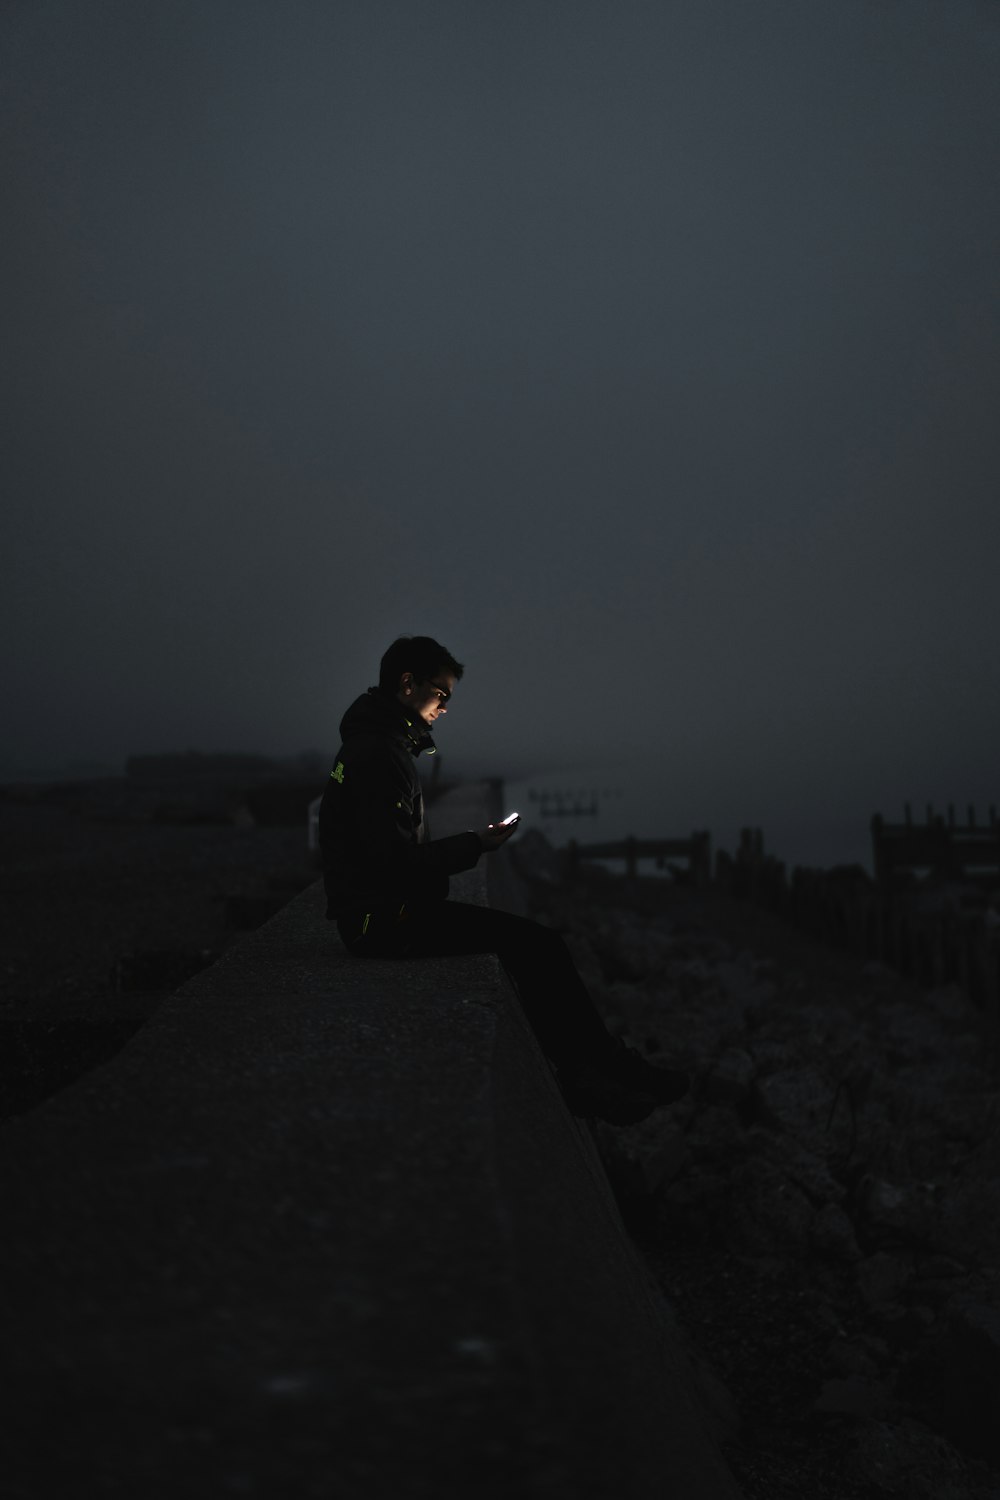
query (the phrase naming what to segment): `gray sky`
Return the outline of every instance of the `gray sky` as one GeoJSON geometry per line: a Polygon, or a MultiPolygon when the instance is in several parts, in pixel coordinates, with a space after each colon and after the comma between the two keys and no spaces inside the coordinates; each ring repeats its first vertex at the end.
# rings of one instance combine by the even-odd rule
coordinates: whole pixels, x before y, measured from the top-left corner
{"type": "Polygon", "coordinates": [[[657,832],[746,820],[768,827],[902,810],[902,799],[1000,802],[997,571],[1000,543],[998,159],[1000,8],[983,0],[655,0],[404,3],[9,0],[0,13],[3,232],[3,603],[7,643],[3,773],[168,748],[334,749],[345,703],[375,679],[380,652],[398,632],[437,634],[468,668],[439,742],[453,769],[585,784],[593,764],[617,766],[657,832]]]}

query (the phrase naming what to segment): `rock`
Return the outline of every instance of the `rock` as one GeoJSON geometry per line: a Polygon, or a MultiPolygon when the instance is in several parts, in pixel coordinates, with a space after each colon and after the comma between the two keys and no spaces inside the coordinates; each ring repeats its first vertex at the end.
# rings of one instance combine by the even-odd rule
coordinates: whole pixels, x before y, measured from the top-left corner
{"type": "Polygon", "coordinates": [[[856,1269],[858,1287],[863,1301],[869,1309],[883,1307],[897,1303],[912,1275],[910,1263],[883,1251],[879,1251],[859,1263],[856,1269]]]}
{"type": "Polygon", "coordinates": [[[887,1363],[892,1355],[887,1341],[880,1335],[869,1330],[858,1335],[858,1342],[871,1356],[877,1365],[881,1366],[887,1363]]]}
{"type": "Polygon", "coordinates": [[[605,994],[612,1010],[624,1016],[629,1016],[638,1012],[642,1007],[642,991],[634,982],[615,978],[606,985],[605,994]]]}
{"type": "Polygon", "coordinates": [[[879,1382],[856,1375],[827,1380],[814,1404],[814,1410],[821,1412],[836,1413],[865,1418],[877,1418],[883,1416],[892,1406],[892,1399],[887,1388],[879,1382]]]}
{"type": "Polygon", "coordinates": [[[750,1131],[751,1146],[771,1159],[807,1196],[814,1205],[819,1207],[829,1203],[842,1204],[846,1195],[845,1188],[831,1173],[824,1158],[809,1150],[791,1136],[781,1135],[757,1127],[750,1131]]]}
{"type": "Polygon", "coordinates": [[[871,1178],[867,1183],[864,1198],[865,1216],[873,1226],[902,1229],[911,1216],[910,1204],[913,1192],[881,1178],[871,1178]]]}
{"type": "Polygon", "coordinates": [[[748,1098],[755,1070],[753,1058],[743,1048],[729,1048],[713,1062],[702,1086],[704,1098],[713,1103],[739,1104],[748,1098]]]}
{"type": "Polygon", "coordinates": [[[672,1180],[683,1171],[690,1158],[687,1142],[680,1132],[674,1131],[658,1142],[627,1143],[622,1139],[628,1132],[614,1132],[602,1125],[596,1131],[598,1148],[610,1181],[616,1194],[634,1198],[650,1198],[663,1184],[672,1180]]]}
{"type": "Polygon", "coordinates": [[[978,1145],[989,1132],[997,1116],[998,1096],[995,1089],[985,1087],[978,1069],[963,1058],[953,1039],[939,1039],[936,1045],[947,1052],[947,1056],[898,1076],[908,1095],[907,1128],[915,1134],[923,1133],[957,1143],[978,1145]]]}
{"type": "Polygon", "coordinates": [[[758,972],[760,966],[748,955],[743,961],[724,960],[715,965],[713,979],[726,996],[736,1004],[751,1024],[759,1024],[761,1018],[777,997],[778,991],[775,983],[758,972]]]}
{"type": "Polygon", "coordinates": [[[897,1243],[930,1244],[934,1241],[938,1216],[934,1183],[893,1183],[884,1178],[869,1177],[864,1184],[858,1213],[859,1222],[870,1240],[897,1243]]]}
{"type": "Polygon", "coordinates": [[[750,1157],[733,1177],[728,1228],[730,1239],[736,1248],[752,1254],[769,1254],[779,1250],[783,1253],[802,1254],[810,1244],[814,1212],[807,1198],[795,1184],[773,1164],[759,1157],[750,1157]]]}
{"type": "Polygon", "coordinates": [[[663,1194],[667,1222],[686,1231],[691,1236],[706,1235],[715,1240],[726,1231],[731,1215],[728,1175],[700,1167],[695,1171],[686,1171],[666,1185],[663,1194]]]}
{"type": "Polygon", "coordinates": [[[990,1150],[979,1155],[967,1166],[960,1181],[944,1188],[935,1206],[933,1249],[960,1260],[967,1259],[974,1264],[995,1264],[996,1247],[1000,1242],[1000,1193],[997,1189],[998,1172],[995,1142],[990,1150]]]}
{"type": "Polygon", "coordinates": [[[674,1131],[651,1150],[643,1152],[639,1158],[642,1181],[647,1193],[653,1193],[664,1183],[678,1176],[686,1167],[690,1159],[690,1153],[685,1138],[680,1132],[674,1131]]]}
{"type": "Polygon", "coordinates": [[[977,1013],[972,1003],[957,984],[952,983],[940,988],[929,991],[926,997],[926,1001],[949,1032],[961,1031],[975,1025],[977,1013]]]}
{"type": "Polygon", "coordinates": [[[693,1382],[701,1409],[706,1418],[709,1429],[716,1442],[722,1446],[737,1439],[741,1425],[740,1413],[731,1392],[709,1362],[698,1350],[689,1349],[688,1353],[691,1365],[693,1382]]]}
{"type": "Polygon", "coordinates": [[[967,1274],[967,1268],[963,1263],[944,1254],[933,1254],[919,1257],[915,1265],[915,1274],[921,1278],[930,1279],[955,1279],[967,1274]]]}
{"type": "Polygon", "coordinates": [[[836,1203],[828,1203],[817,1212],[812,1225],[811,1234],[812,1244],[820,1253],[842,1261],[858,1261],[863,1257],[855,1235],[853,1225],[844,1210],[836,1203]]]}
{"type": "MultiPolygon", "coordinates": [[[[887,1343],[895,1355],[909,1358],[915,1349],[922,1344],[935,1320],[935,1315],[930,1308],[920,1305],[888,1305],[873,1310],[873,1315],[884,1333],[887,1343]]],[[[907,1287],[907,1296],[911,1289],[907,1287]]]]}
{"type": "Polygon", "coordinates": [[[900,1391],[912,1402],[918,1414],[968,1452],[995,1463],[1000,1457],[1000,1310],[974,1301],[953,1305],[932,1328],[900,1377],[900,1391]]]}
{"type": "Polygon", "coordinates": [[[717,981],[715,966],[706,959],[700,957],[687,960],[680,963],[674,962],[670,965],[671,976],[683,995],[699,996],[706,992],[723,995],[724,993],[717,981]]]}
{"type": "Polygon", "coordinates": [[[755,983],[755,976],[750,962],[742,962],[737,959],[725,959],[715,965],[714,976],[721,988],[730,995],[738,995],[755,983]]]}
{"type": "Polygon", "coordinates": [[[867,1494],[873,1486],[875,1493],[903,1497],[907,1500],[974,1500],[957,1470],[953,1458],[940,1438],[908,1421],[894,1425],[877,1420],[860,1421],[855,1433],[854,1444],[844,1463],[846,1477],[865,1486],[867,1494]]]}
{"type": "Polygon", "coordinates": [[[730,1168],[742,1161],[747,1155],[748,1143],[747,1132],[733,1109],[727,1105],[709,1105],[697,1110],[688,1133],[690,1148],[699,1162],[709,1162],[730,1168]]]}
{"type": "Polygon", "coordinates": [[[956,1291],[968,1278],[968,1269],[958,1261],[946,1255],[935,1254],[918,1258],[914,1266],[914,1278],[910,1286],[910,1294],[934,1305],[954,1299],[956,1291]]]}
{"type": "Polygon", "coordinates": [[[642,993],[649,1017],[656,1016],[658,1029],[673,1043],[682,1044],[684,1052],[697,1065],[710,1060],[731,1045],[738,1045],[743,1038],[738,1016],[734,1018],[732,1003],[716,992],[693,995],[683,993],[671,987],[661,979],[643,987],[642,993]]]}
{"type": "Polygon", "coordinates": [[[616,909],[605,914],[603,921],[594,924],[590,937],[606,973],[613,977],[640,982],[665,966],[674,955],[674,941],[668,933],[643,924],[640,918],[629,912],[616,909]]]}
{"type": "Polygon", "coordinates": [[[827,1352],[827,1362],[840,1377],[855,1376],[866,1378],[874,1377],[877,1373],[877,1365],[870,1352],[860,1344],[851,1341],[842,1333],[830,1342],[827,1352]]]}
{"type": "Polygon", "coordinates": [[[770,1037],[763,1037],[754,1041],[750,1050],[754,1061],[757,1074],[761,1077],[768,1076],[798,1067],[802,1061],[800,1053],[790,1044],[770,1037]]]}
{"type": "Polygon", "coordinates": [[[833,1117],[834,1091],[816,1069],[807,1066],[775,1072],[766,1077],[756,1079],[753,1092],[760,1116],[767,1124],[792,1136],[817,1154],[825,1155],[832,1145],[838,1122],[833,1117]]]}

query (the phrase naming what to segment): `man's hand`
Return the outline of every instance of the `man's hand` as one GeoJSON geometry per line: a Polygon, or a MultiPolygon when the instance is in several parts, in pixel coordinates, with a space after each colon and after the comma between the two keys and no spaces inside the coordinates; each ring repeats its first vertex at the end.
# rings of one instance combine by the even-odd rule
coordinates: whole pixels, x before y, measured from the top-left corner
{"type": "Polygon", "coordinates": [[[509,824],[491,824],[484,830],[480,830],[478,834],[484,852],[492,852],[500,848],[519,825],[519,819],[509,824]]]}

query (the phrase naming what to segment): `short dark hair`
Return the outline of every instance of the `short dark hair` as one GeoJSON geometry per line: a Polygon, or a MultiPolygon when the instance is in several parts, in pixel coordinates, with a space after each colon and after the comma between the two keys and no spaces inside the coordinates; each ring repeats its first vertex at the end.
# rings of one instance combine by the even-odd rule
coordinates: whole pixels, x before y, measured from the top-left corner
{"type": "Polygon", "coordinates": [[[442,671],[461,679],[464,668],[443,646],[432,638],[424,636],[409,637],[403,636],[396,639],[381,658],[379,684],[380,689],[394,693],[398,690],[399,680],[403,673],[409,671],[418,681],[426,681],[442,671]]]}

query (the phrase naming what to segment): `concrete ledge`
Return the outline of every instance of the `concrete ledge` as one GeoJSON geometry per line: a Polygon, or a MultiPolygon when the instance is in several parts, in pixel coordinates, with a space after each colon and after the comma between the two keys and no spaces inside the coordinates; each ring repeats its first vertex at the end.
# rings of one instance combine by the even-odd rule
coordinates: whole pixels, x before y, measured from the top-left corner
{"type": "MultiPolygon", "coordinates": [[[[141,1497],[456,1497],[620,1497],[710,1500],[739,1493],[707,1435],[663,1309],[622,1228],[589,1134],[568,1115],[542,1056],[492,956],[410,964],[354,960],[341,948],[317,884],[176,994],[114,1061],[2,1131],[6,1495],[15,1500],[62,1494],[141,1497]]],[[[459,899],[484,899],[482,868],[454,885],[459,899]]]]}

